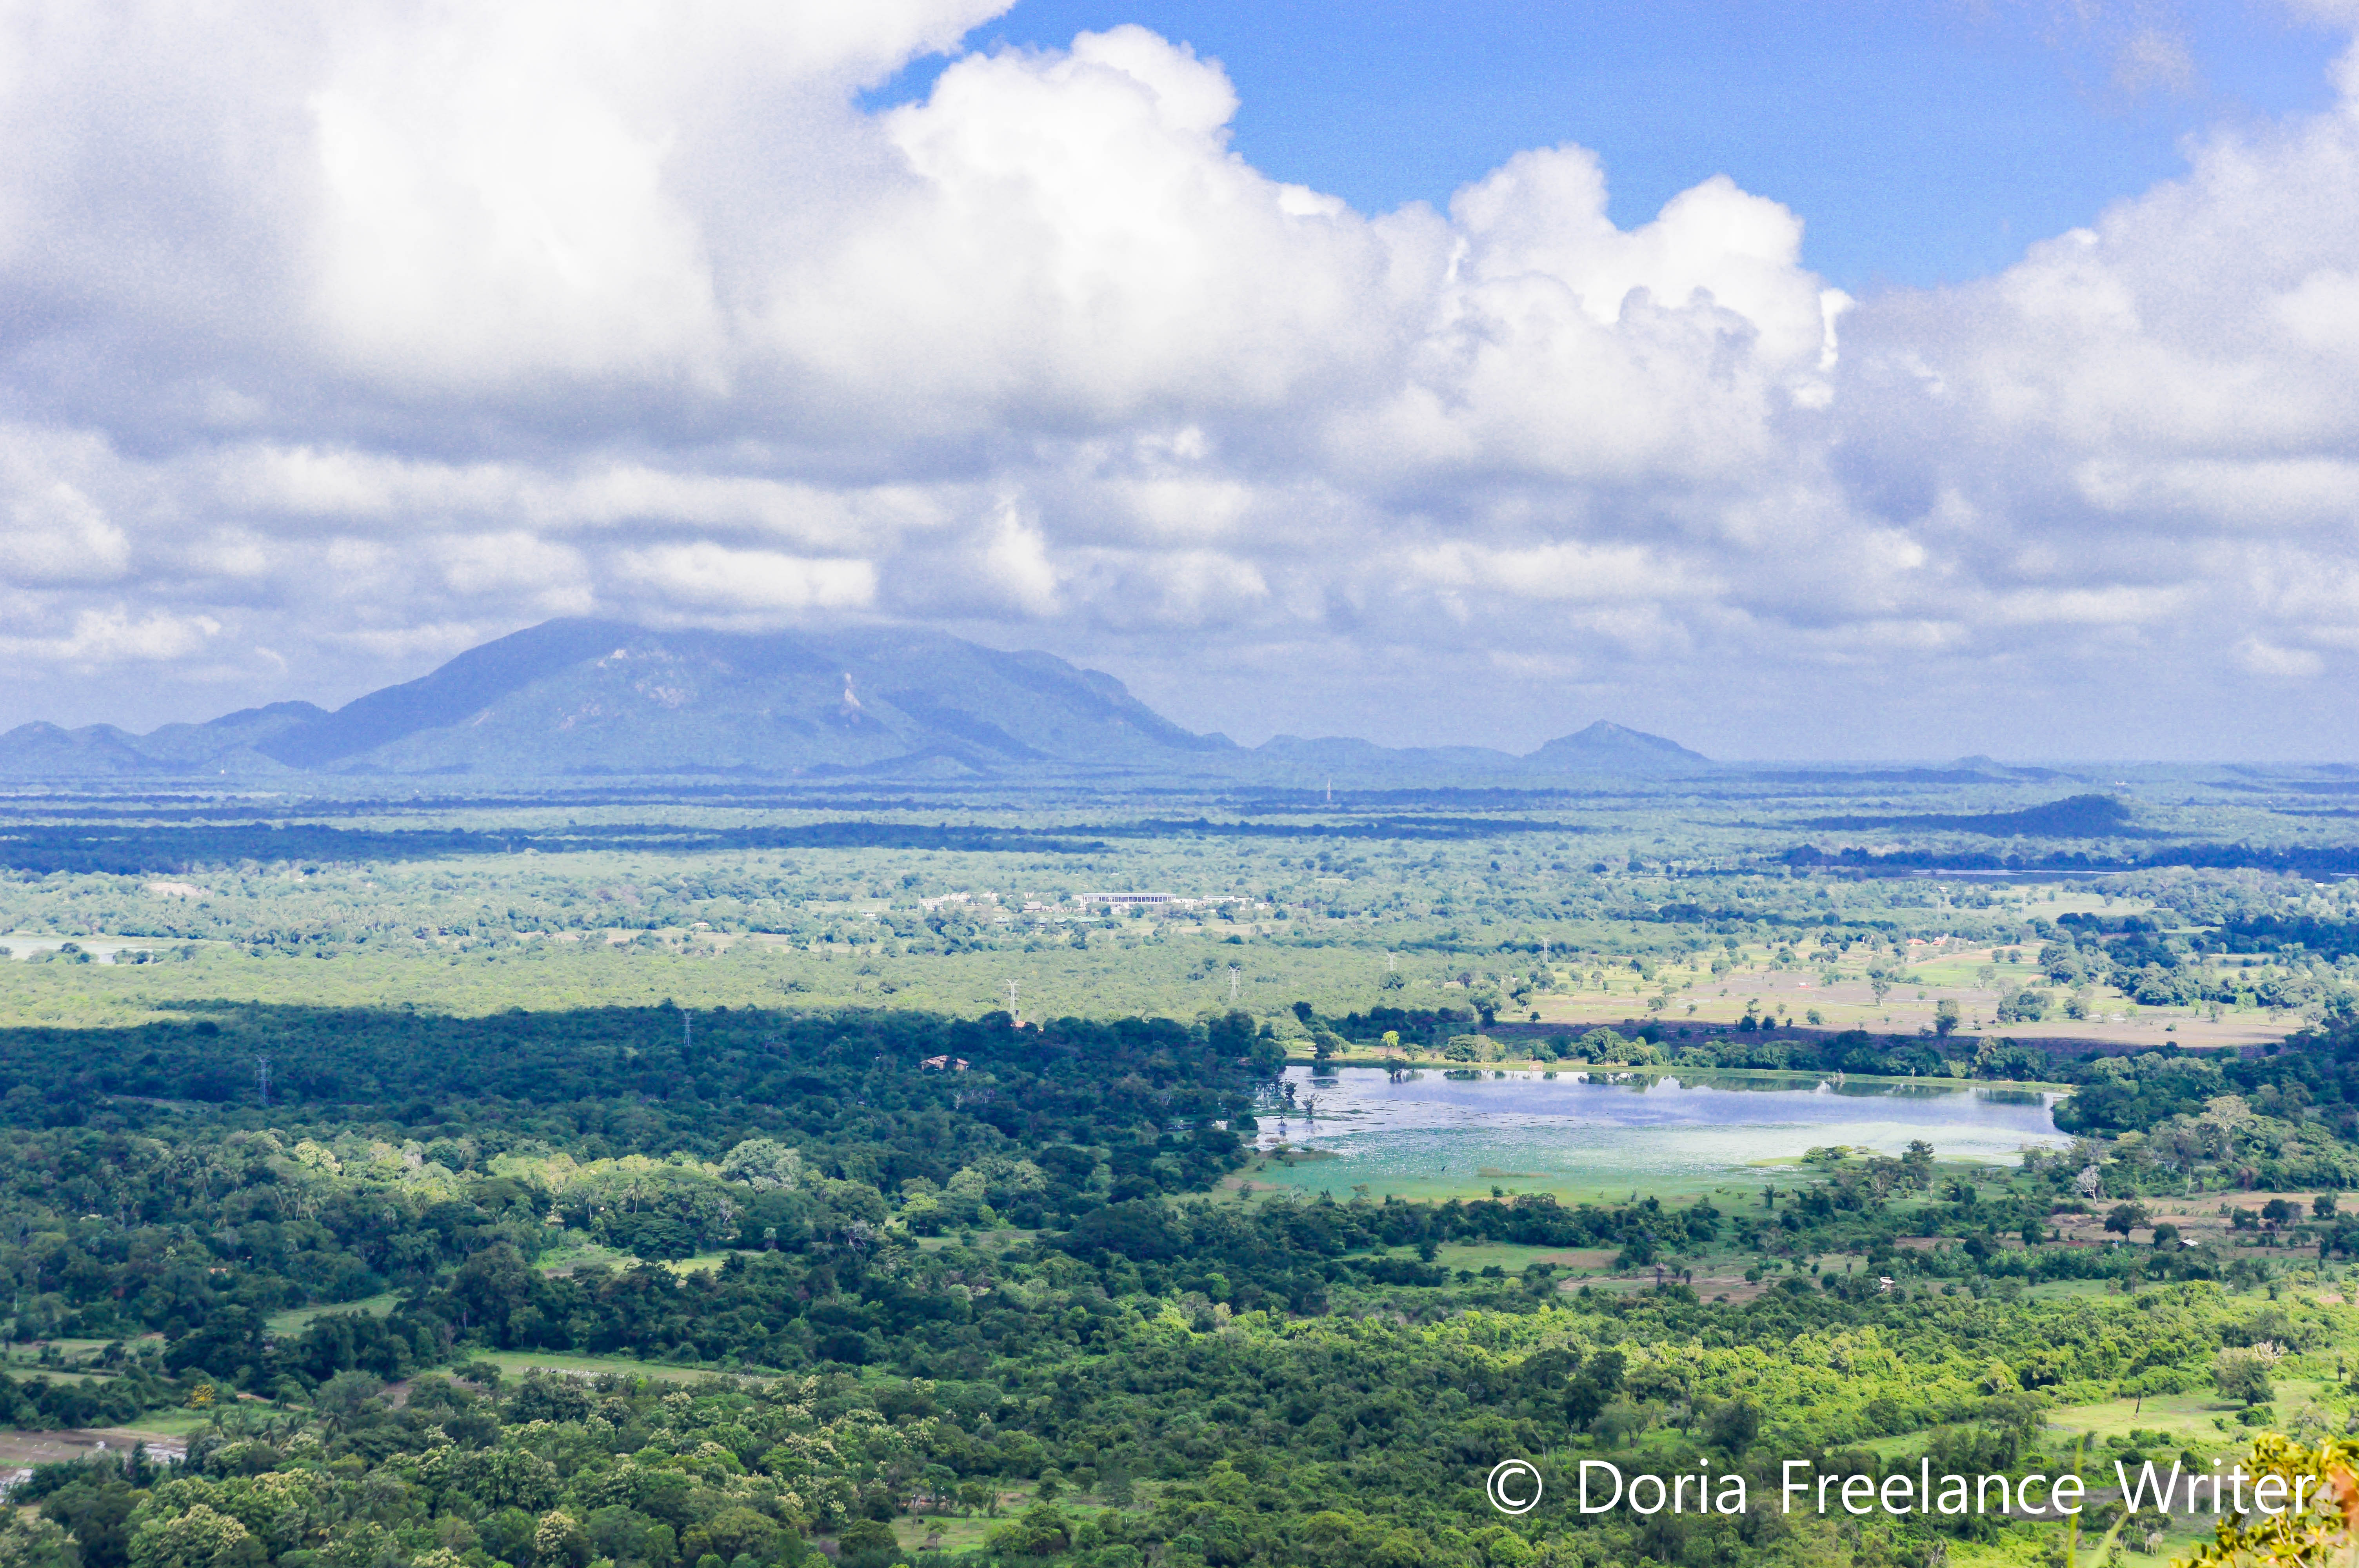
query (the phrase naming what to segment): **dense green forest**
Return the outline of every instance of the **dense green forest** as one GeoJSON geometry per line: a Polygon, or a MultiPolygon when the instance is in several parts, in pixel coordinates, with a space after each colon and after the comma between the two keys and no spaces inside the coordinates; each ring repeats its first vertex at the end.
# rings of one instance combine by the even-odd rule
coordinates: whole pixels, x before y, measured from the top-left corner
{"type": "MultiPolygon", "coordinates": [[[[2065,1463],[2042,1411],[2091,1400],[2213,1390],[2256,1344],[2270,1357],[2215,1451],[2272,1417],[2269,1383],[2312,1382],[2299,1421],[2340,1424],[2341,1315],[2284,1284],[2334,1276],[2359,1237],[2332,1197],[2359,1173],[2346,1141],[2359,1037],[2332,1029],[2232,1065],[2104,1059],[2085,1070],[2091,1087],[2155,1084],[2147,1134],[2028,1155],[2014,1173],[1828,1150],[1753,1203],[1564,1205],[1542,1194],[1449,1201],[1237,1199],[1222,1180],[1249,1164],[1283,1055],[1271,1032],[1241,1012],[1203,1022],[958,1020],[908,1012],[624,1010],[483,1017],[228,1007],[79,1037],[21,1028],[0,1036],[6,1164],[0,1260],[16,1308],[8,1337],[88,1347],[82,1365],[27,1368],[0,1389],[17,1425],[70,1426],[208,1410],[183,1465],[147,1475],[107,1460],[37,1470],[5,1550],[47,1562],[510,1564],[786,1564],[822,1542],[847,1561],[890,1562],[937,1529],[994,1560],[1121,1563],[1800,1562],[1844,1527],[1757,1508],[1739,1517],[1502,1519],[1483,1501],[1482,1474],[1501,1456],[1531,1455],[1557,1480],[1587,1454],[1756,1467],[1767,1499],[1770,1456],[1809,1454],[1901,1471],[1925,1454],[2016,1472],[2065,1463]],[[2286,1160],[2321,1200],[2201,1247],[2060,1245],[2056,1217],[2199,1187],[2240,1195],[2286,1160]],[[1603,1249],[1658,1284],[1567,1289],[1560,1265],[1451,1267],[1470,1248],[1603,1249]],[[1681,1281],[1712,1254],[1736,1255],[1776,1285],[1745,1302],[1707,1300],[1681,1281]],[[532,1353],[608,1358],[574,1376],[516,1369],[532,1353]],[[2171,1143],[2182,1100],[2225,1136],[2171,1143]],[[2101,1292],[2043,1300],[2060,1281],[2101,1292]]],[[[1978,1519],[1955,1540],[1915,1524],[1842,1542],[1874,1560],[1924,1563],[2006,1528],[1978,1519]]]]}

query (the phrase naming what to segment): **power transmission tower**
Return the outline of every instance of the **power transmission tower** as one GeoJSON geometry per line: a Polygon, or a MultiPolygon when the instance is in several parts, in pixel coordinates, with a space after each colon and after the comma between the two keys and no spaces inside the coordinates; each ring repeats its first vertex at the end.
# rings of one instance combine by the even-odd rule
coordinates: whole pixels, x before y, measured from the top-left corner
{"type": "Polygon", "coordinates": [[[1237,1000],[1241,975],[1241,971],[1237,966],[1232,965],[1228,967],[1230,980],[1231,1001],[1234,1006],[1237,1000]]]}
{"type": "Polygon", "coordinates": [[[271,1065],[270,1058],[258,1054],[255,1059],[256,1064],[258,1086],[261,1102],[266,1108],[269,1103],[271,1065]]]}
{"type": "Polygon", "coordinates": [[[1021,1024],[1020,1012],[1017,1009],[1018,981],[1012,979],[1006,983],[1009,999],[1009,1010],[1012,1017],[1017,1025],[1021,1024]]]}

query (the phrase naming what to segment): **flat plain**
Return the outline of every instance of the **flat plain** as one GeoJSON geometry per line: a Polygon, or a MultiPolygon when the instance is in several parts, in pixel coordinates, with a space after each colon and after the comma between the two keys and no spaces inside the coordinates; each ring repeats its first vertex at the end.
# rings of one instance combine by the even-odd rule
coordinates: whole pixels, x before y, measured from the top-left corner
{"type": "MultiPolygon", "coordinates": [[[[2116,1457],[2241,1455],[2263,1431],[2323,1443],[2354,1417],[2359,1168],[2359,907],[2320,774],[2149,770],[2068,811],[2053,773],[1884,769],[1498,790],[1304,793],[1197,785],[617,787],[414,795],[42,796],[0,832],[0,1134],[10,1149],[0,1260],[12,1283],[4,1463],[37,1466],[11,1551],[92,1543],[82,1568],[130,1568],[138,1530],[187,1530],[189,1497],[87,1459],[141,1438],[184,1444],[213,1509],[282,1568],[367,1548],[414,1568],[787,1568],[819,1545],[849,1563],[1557,1564],[1676,1561],[2035,1563],[2057,1547],[2050,1523],[1496,1514],[1481,1500],[1488,1465],[1526,1454],[1559,1487],[1580,1459],[1770,1471],[1797,1452],[1903,1469],[1928,1456],[2019,1474],[2080,1460],[2102,1508],[2116,1457]],[[261,1500],[292,1486],[324,1500],[292,1535],[261,1500]]],[[[2182,1551],[2194,1525],[2157,1516],[2124,1526],[2132,1550],[2182,1551]]]]}

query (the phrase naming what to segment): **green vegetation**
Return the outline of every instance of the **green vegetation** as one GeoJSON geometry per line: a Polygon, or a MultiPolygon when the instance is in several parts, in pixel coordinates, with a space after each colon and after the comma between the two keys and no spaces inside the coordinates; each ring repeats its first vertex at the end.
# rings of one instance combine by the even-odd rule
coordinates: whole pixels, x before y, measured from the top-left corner
{"type": "MultiPolygon", "coordinates": [[[[2085,1541],[2187,1549],[2188,1525],[2112,1505],[2113,1464],[2223,1458],[2275,1432],[2315,1452],[2359,1416],[2359,1057],[2353,890],[2262,869],[2149,865],[2097,880],[1961,881],[1811,868],[1746,821],[1877,817],[1874,853],[1961,853],[1955,836],[2024,827],[2015,795],[1851,782],[1698,801],[1680,827],[1660,795],[1400,799],[1328,815],[1309,800],[869,802],[853,810],[724,802],[321,803],[263,822],[224,805],[57,803],[27,816],[0,907],[20,960],[0,965],[0,1437],[107,1428],[104,1454],[36,1465],[0,1527],[2,1568],[754,1568],[933,1560],[1113,1568],[1321,1564],[2034,1563],[2061,1544],[2051,1523],[1783,1515],[1776,1466],[1789,1456],[1875,1476],[1936,1468],[2087,1476],[2085,1541]],[[1433,1201],[1270,1188],[1276,1123],[1308,1080],[1288,1062],[1481,1071],[1754,1074],[2067,1087],[2055,1123],[2071,1141],[1998,1166],[1947,1160],[1930,1144],[1809,1148],[1746,1180],[1572,1202],[1491,1172],[1433,1201]],[[1567,1505],[1582,1459],[1748,1476],[1741,1515],[1581,1515],[1567,1505]],[[1508,1456],[1538,1465],[1552,1501],[1520,1519],[1488,1507],[1484,1475],[1508,1456]]],[[[2226,806],[2177,825],[2188,843],[2228,841],[2226,806]]],[[[2077,833],[2120,818],[2080,809],[2028,827],[2077,833]]]]}

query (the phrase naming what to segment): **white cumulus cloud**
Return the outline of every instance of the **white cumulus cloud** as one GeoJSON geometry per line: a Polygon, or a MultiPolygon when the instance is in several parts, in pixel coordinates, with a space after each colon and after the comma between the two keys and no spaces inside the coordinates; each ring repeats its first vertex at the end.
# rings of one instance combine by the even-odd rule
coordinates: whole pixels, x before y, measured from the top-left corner
{"type": "Polygon", "coordinates": [[[869,562],[845,559],[807,559],[767,551],[731,549],[707,542],[620,551],[616,560],[625,586],[638,585],[658,596],[692,607],[734,611],[781,611],[860,608],[875,596],[875,574],[869,562]]]}
{"type": "MultiPolygon", "coordinates": [[[[1230,145],[1238,92],[1218,63],[1136,26],[1079,36],[1066,49],[956,52],[1003,0],[882,0],[858,6],[535,0],[502,6],[0,4],[0,577],[15,657],[48,676],[15,684],[13,718],[190,718],[220,697],[347,697],[483,638],[560,612],[732,624],[919,617],[1105,663],[1192,723],[1526,744],[1606,710],[1728,752],[2175,750],[2266,745],[2359,644],[2359,107],[2227,133],[2191,149],[2189,169],[1973,284],[1849,298],[1809,269],[1805,214],[1715,176],[1626,229],[1608,216],[1608,168],[1578,146],[1519,152],[1447,202],[1374,214],[1257,170],[1230,145]],[[920,100],[869,114],[856,94],[929,50],[955,55],[920,100]],[[2207,737],[2182,732],[2207,703],[2228,713],[2207,737]]],[[[2125,85],[2178,90],[2193,68],[2177,38],[2151,28],[2119,40],[2125,85]]],[[[2301,735],[2329,752],[2359,743],[2341,719],[2301,735]]]]}

